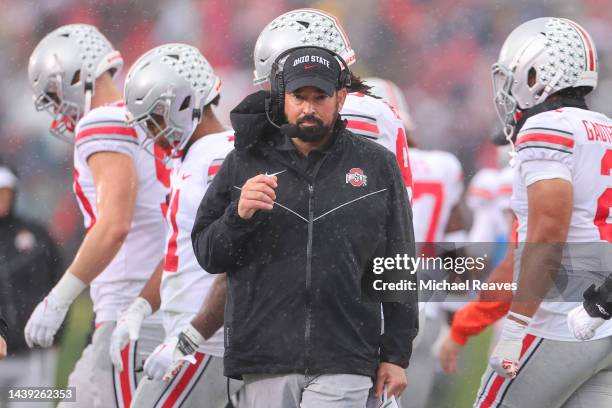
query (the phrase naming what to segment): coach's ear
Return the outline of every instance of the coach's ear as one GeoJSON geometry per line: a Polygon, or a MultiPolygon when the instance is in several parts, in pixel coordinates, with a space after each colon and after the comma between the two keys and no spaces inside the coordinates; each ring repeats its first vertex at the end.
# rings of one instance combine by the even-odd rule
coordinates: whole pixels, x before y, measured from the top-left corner
{"type": "Polygon", "coordinates": [[[337,110],[339,113],[342,109],[347,96],[348,92],[346,88],[341,88],[341,89],[337,91],[337,110]]]}

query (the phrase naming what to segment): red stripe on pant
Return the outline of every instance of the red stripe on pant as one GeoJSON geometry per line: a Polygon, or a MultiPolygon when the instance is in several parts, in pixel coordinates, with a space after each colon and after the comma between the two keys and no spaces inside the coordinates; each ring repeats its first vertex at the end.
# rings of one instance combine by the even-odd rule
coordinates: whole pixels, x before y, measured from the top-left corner
{"type": "Polygon", "coordinates": [[[184,373],[164,403],[162,408],[169,408],[174,407],[174,405],[179,399],[181,395],[186,389],[189,383],[194,376],[198,370],[203,361],[207,354],[201,353],[196,353],[195,356],[196,360],[196,364],[189,364],[184,373]]]}
{"type": "MultiPolygon", "coordinates": [[[[496,373],[493,383],[490,388],[482,402],[479,408],[490,408],[495,400],[503,384],[507,381],[512,379],[501,376],[496,373]]],[[[521,351],[520,358],[522,359],[526,352],[532,344],[536,338],[536,337],[528,333],[523,340],[523,343],[521,351]]]]}
{"type": "Polygon", "coordinates": [[[123,406],[126,408],[130,407],[132,398],[132,388],[130,382],[130,376],[132,373],[133,368],[130,364],[130,352],[132,347],[132,343],[129,343],[121,352],[121,356],[123,367],[123,369],[119,375],[120,383],[121,398],[123,402],[123,406]]]}

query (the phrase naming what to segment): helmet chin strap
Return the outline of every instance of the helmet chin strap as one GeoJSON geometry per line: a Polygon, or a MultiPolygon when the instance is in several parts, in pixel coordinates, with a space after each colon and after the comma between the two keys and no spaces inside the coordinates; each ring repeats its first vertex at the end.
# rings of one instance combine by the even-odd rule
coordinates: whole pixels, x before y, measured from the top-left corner
{"type": "Polygon", "coordinates": [[[93,93],[93,82],[87,80],[84,85],[85,91],[85,103],[83,115],[87,114],[90,111],[93,93]]]}
{"type": "Polygon", "coordinates": [[[551,93],[553,89],[561,79],[562,78],[564,73],[563,70],[559,69],[557,73],[553,78],[545,87],[542,93],[538,97],[536,100],[534,105],[536,105],[546,100],[551,93]]]}
{"type": "Polygon", "coordinates": [[[512,125],[508,124],[504,126],[504,134],[506,139],[510,145],[512,149],[508,152],[509,158],[510,156],[509,163],[510,167],[514,167],[516,161],[515,159],[517,155],[517,150],[516,152],[515,144],[513,138],[514,134],[514,130],[516,125],[512,125]]]}
{"type": "Polygon", "coordinates": [[[201,101],[200,95],[196,91],[194,106],[192,113],[192,127],[188,134],[183,136],[181,141],[177,149],[179,152],[184,150],[195,131],[202,119],[202,108],[199,108],[201,101]]]}

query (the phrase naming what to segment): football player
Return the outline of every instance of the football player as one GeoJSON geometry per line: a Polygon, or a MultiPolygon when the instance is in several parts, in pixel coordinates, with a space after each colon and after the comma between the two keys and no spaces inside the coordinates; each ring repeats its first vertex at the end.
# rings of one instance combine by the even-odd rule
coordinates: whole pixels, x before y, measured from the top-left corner
{"type": "Polygon", "coordinates": [[[565,243],[590,243],[585,248],[612,240],[609,218],[611,192],[612,142],[609,131],[612,121],[604,115],[588,109],[584,97],[597,86],[598,62],[594,42],[582,27],[568,19],[545,17],[524,22],[508,36],[492,69],[497,111],[504,126],[506,136],[516,148],[513,189],[511,205],[518,219],[518,244],[515,271],[519,278],[510,311],[504,320],[500,338],[489,360],[489,367],[483,377],[475,405],[479,407],[577,407],[586,404],[593,407],[606,407],[612,405],[612,397],[608,391],[611,385],[612,355],[611,342],[612,324],[604,322],[590,342],[578,342],[565,324],[567,315],[578,303],[541,300],[549,293],[560,268],[573,269],[576,264],[590,265],[593,271],[600,270],[600,253],[572,251],[571,259],[567,255],[565,243]]]}
{"type": "Polygon", "coordinates": [[[51,133],[74,143],[74,192],[84,217],[86,233],[76,256],[58,283],[34,310],[25,328],[25,339],[30,347],[49,347],[72,302],[89,285],[95,316],[95,329],[91,343],[87,346],[69,378],[69,385],[78,391],[76,406],[89,407],[129,406],[136,381],[137,363],[152,351],[163,329],[159,320],[149,319],[143,324],[145,334],[139,344],[126,350],[122,357],[127,368],[121,375],[114,370],[108,352],[110,338],[118,312],[134,300],[159,262],[163,251],[164,226],[162,208],[165,202],[167,173],[154,157],[138,147],[145,138],[144,131],[129,125],[121,93],[112,80],[123,63],[121,56],[94,26],[81,24],[61,26],[45,36],[35,48],[30,58],[28,72],[37,110],[47,110],[52,116],[51,133]]]}
{"type": "MultiPolygon", "coordinates": [[[[326,12],[310,8],[290,11],[274,19],[262,31],[257,40],[254,51],[254,85],[268,85],[272,66],[280,54],[292,48],[302,46],[318,46],[336,53],[350,66],[357,60],[345,31],[336,17],[326,12]]],[[[348,95],[341,112],[342,118],[347,119],[347,129],[354,133],[370,139],[382,145],[394,153],[408,189],[409,198],[412,198],[412,179],[408,155],[408,149],[404,127],[400,118],[389,105],[369,94],[369,87],[356,76],[352,75],[348,95]]]]}
{"type": "MultiPolygon", "coordinates": [[[[164,266],[161,281],[152,279],[160,286],[159,295],[147,300],[143,292],[141,301],[149,302],[151,310],[159,306],[162,312],[166,337],[144,364],[144,370],[148,377],[140,382],[133,403],[133,407],[220,407],[227,400],[226,379],[223,375],[223,310],[225,302],[224,275],[216,277],[203,271],[195,257],[191,241],[191,232],[198,206],[225,157],[233,148],[233,130],[224,128],[212,110],[219,102],[221,82],[208,62],[196,48],[182,44],[167,44],[155,48],[144,55],[132,66],[127,76],[124,93],[128,109],[134,120],[146,129],[150,141],[170,151],[172,166],[170,199],[166,218],[167,228],[164,266]],[[200,316],[205,318],[192,322],[207,295],[210,301],[204,307],[200,316]],[[184,361],[192,363],[181,366],[184,361]],[[157,298],[161,295],[161,306],[157,298]]],[[[132,307],[123,315],[113,335],[111,349],[114,362],[119,366],[121,351],[129,341],[136,339],[142,315],[137,307],[132,307]]]]}
{"type": "MultiPolygon", "coordinates": [[[[410,162],[413,178],[413,198],[412,203],[415,240],[421,247],[421,252],[428,252],[433,248],[423,243],[464,242],[466,238],[460,207],[460,203],[463,192],[463,173],[461,164],[454,154],[439,150],[426,150],[417,148],[413,134],[415,128],[404,95],[398,86],[392,82],[384,79],[373,77],[364,79],[365,83],[371,87],[371,92],[387,103],[396,111],[403,121],[410,150],[410,162]]],[[[401,402],[403,408],[425,406],[434,380],[436,361],[431,349],[439,333],[442,323],[444,312],[439,303],[428,303],[420,302],[420,332],[407,374],[410,381],[401,402]]]]}
{"type": "MultiPolygon", "coordinates": [[[[505,253],[502,260],[496,265],[494,270],[487,279],[487,283],[511,283],[514,254],[514,248],[516,227],[510,206],[510,198],[512,190],[513,171],[510,166],[506,166],[501,170],[486,168],[479,171],[472,180],[467,192],[467,201],[469,206],[474,214],[474,222],[469,234],[470,242],[494,244],[493,250],[497,251],[501,235],[508,244],[505,247],[505,253]]],[[[445,373],[451,374],[456,372],[458,354],[465,345],[470,337],[477,335],[506,315],[510,307],[512,293],[509,289],[495,291],[481,291],[476,299],[463,306],[455,312],[449,332],[445,336],[441,344],[439,356],[440,364],[445,373]]],[[[498,151],[498,155],[504,157],[508,155],[506,151],[498,151]]]]}

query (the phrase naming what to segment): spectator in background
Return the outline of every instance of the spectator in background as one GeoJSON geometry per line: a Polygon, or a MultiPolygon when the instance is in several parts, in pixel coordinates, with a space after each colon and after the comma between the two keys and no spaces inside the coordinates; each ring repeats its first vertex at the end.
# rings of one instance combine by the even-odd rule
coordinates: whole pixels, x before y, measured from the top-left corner
{"type": "MultiPolygon", "coordinates": [[[[0,326],[0,333],[10,346],[10,353],[4,362],[0,375],[0,388],[11,386],[52,386],[55,382],[55,367],[56,351],[52,349],[46,350],[29,350],[24,340],[23,331],[28,318],[39,300],[53,287],[62,272],[60,259],[56,246],[43,226],[26,220],[16,215],[14,211],[18,179],[15,171],[0,161],[0,308],[3,317],[11,330],[4,330],[0,326]]],[[[6,344],[0,344],[0,356],[6,355],[6,344]]],[[[0,406],[8,405],[0,402],[0,406]]]]}

